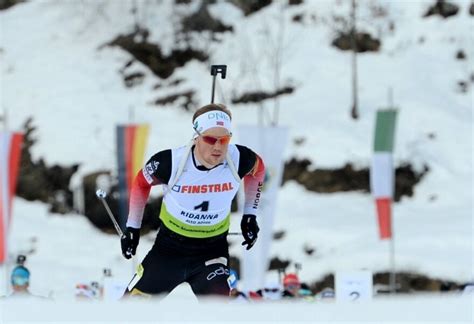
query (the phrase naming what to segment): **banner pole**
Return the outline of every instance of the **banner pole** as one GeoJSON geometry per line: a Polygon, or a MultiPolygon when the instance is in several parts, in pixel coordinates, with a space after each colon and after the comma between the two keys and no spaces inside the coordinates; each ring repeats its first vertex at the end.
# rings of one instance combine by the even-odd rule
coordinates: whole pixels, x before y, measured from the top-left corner
{"type": "Polygon", "coordinates": [[[389,107],[394,107],[393,96],[393,88],[391,87],[389,87],[388,92],[388,101],[389,107]]]}
{"type": "Polygon", "coordinates": [[[8,131],[8,110],[6,106],[3,106],[3,114],[2,118],[3,124],[3,129],[4,131],[8,131]]]}
{"type": "Polygon", "coordinates": [[[10,241],[10,237],[9,232],[5,233],[6,237],[5,244],[6,244],[5,251],[6,255],[5,257],[5,261],[3,265],[4,269],[4,273],[5,285],[4,292],[5,290],[5,296],[8,296],[10,291],[9,287],[10,283],[9,277],[10,273],[10,256],[9,251],[10,241]]]}
{"type": "Polygon", "coordinates": [[[8,286],[9,282],[8,277],[8,269],[7,262],[6,260],[3,266],[4,272],[4,278],[5,282],[4,293],[5,296],[8,296],[8,286]]]}
{"type": "MultiPolygon", "coordinates": [[[[390,277],[390,289],[391,293],[395,294],[396,292],[396,284],[395,255],[394,236],[392,228],[391,230],[390,249],[390,266],[391,270],[390,277]]],[[[392,216],[392,222],[393,220],[393,214],[392,216]]]]}

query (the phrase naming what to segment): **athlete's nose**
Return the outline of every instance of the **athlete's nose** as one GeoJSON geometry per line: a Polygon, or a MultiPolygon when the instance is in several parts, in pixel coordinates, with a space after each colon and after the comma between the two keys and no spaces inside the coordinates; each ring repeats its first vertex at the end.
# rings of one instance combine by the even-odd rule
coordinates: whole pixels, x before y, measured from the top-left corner
{"type": "Polygon", "coordinates": [[[213,146],[213,152],[217,152],[221,153],[223,150],[223,148],[224,146],[218,142],[216,142],[213,146]]]}

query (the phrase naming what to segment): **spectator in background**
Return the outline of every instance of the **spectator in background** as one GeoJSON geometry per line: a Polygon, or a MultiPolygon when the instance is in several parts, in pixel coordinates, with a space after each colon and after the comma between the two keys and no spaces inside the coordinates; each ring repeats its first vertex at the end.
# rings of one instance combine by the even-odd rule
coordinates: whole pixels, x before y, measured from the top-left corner
{"type": "Polygon", "coordinates": [[[262,295],[262,291],[260,290],[258,291],[249,291],[248,290],[247,295],[250,301],[259,301],[263,299],[262,295]]]}
{"type": "Polygon", "coordinates": [[[241,301],[245,300],[246,302],[247,300],[247,296],[242,292],[238,290],[238,276],[237,272],[233,269],[230,269],[229,276],[227,280],[230,288],[230,296],[235,299],[241,301]]]}
{"type": "Polygon", "coordinates": [[[318,299],[323,300],[334,300],[335,298],[335,293],[334,289],[330,287],[325,287],[318,295],[318,299]]]}
{"type": "Polygon", "coordinates": [[[283,293],[283,297],[293,298],[297,298],[300,297],[299,291],[301,287],[301,285],[300,281],[298,277],[295,273],[289,273],[284,276],[283,281],[283,285],[284,289],[283,293]]]}
{"type": "Polygon", "coordinates": [[[25,265],[26,257],[23,255],[19,255],[17,259],[17,265],[13,269],[10,275],[10,281],[12,289],[12,293],[7,296],[0,296],[3,298],[37,298],[47,300],[52,300],[52,296],[48,297],[38,296],[31,293],[29,289],[30,285],[30,272],[25,265]]]}
{"type": "Polygon", "coordinates": [[[310,301],[314,301],[315,298],[314,297],[313,293],[308,285],[304,283],[301,283],[300,289],[298,293],[299,293],[299,296],[305,300],[310,301]]]}
{"type": "Polygon", "coordinates": [[[96,294],[95,289],[92,285],[82,284],[77,284],[75,288],[75,296],[76,300],[92,300],[97,298],[96,294]]]}
{"type": "Polygon", "coordinates": [[[12,296],[16,297],[19,296],[27,296],[31,295],[29,289],[30,275],[30,271],[26,267],[22,265],[18,265],[12,270],[11,277],[11,283],[13,291],[12,296]]]}
{"type": "Polygon", "coordinates": [[[280,300],[283,296],[283,290],[281,284],[278,280],[268,280],[266,283],[265,287],[260,291],[259,291],[261,295],[264,300],[280,300]]]}
{"type": "Polygon", "coordinates": [[[93,294],[91,290],[88,285],[84,284],[76,284],[75,291],[75,296],[76,300],[84,300],[91,299],[93,298],[93,294]]]}
{"type": "Polygon", "coordinates": [[[29,289],[30,283],[30,271],[23,265],[18,265],[12,270],[11,277],[11,283],[13,291],[9,298],[30,298],[40,300],[51,301],[53,300],[52,295],[48,296],[49,297],[32,294],[29,289]]]}

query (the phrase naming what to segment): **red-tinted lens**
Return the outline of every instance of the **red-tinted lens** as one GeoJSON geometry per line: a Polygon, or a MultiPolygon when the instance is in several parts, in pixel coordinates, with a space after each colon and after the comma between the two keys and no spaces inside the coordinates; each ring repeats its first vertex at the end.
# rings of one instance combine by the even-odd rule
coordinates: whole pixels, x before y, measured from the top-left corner
{"type": "Polygon", "coordinates": [[[225,136],[217,138],[215,137],[204,135],[203,134],[202,138],[204,142],[210,145],[216,145],[214,144],[218,141],[221,143],[219,144],[225,145],[229,143],[230,142],[231,136],[225,136]]]}
{"type": "Polygon", "coordinates": [[[294,284],[289,284],[291,285],[287,285],[286,288],[290,290],[292,290],[300,287],[298,286],[300,285],[294,284]]]}
{"type": "Polygon", "coordinates": [[[231,136],[222,136],[224,137],[220,137],[220,142],[222,145],[226,145],[229,144],[230,140],[231,140],[231,136]]]}

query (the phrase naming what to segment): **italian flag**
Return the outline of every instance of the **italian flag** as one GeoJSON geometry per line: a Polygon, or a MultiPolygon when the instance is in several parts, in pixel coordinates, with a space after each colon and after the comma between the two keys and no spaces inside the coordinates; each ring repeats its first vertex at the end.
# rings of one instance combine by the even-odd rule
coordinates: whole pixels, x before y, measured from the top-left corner
{"type": "Polygon", "coordinates": [[[133,181],[137,173],[143,166],[143,161],[149,130],[149,125],[145,124],[139,124],[137,125],[118,125],[116,133],[117,157],[118,167],[119,189],[120,196],[119,201],[119,222],[123,229],[124,228],[128,214],[128,201],[133,181]]]}
{"type": "Polygon", "coordinates": [[[375,199],[379,227],[380,239],[390,239],[392,236],[391,213],[391,205],[394,194],[394,180],[393,153],[395,126],[397,110],[378,110],[376,118],[376,122],[374,142],[374,153],[371,166],[370,175],[370,179],[371,191],[375,199]]]}
{"type": "Polygon", "coordinates": [[[16,185],[20,162],[21,148],[23,140],[23,134],[8,132],[0,132],[0,198],[1,202],[0,211],[0,265],[6,261],[7,255],[8,232],[11,221],[12,209],[12,204],[16,189],[16,185]]]}

